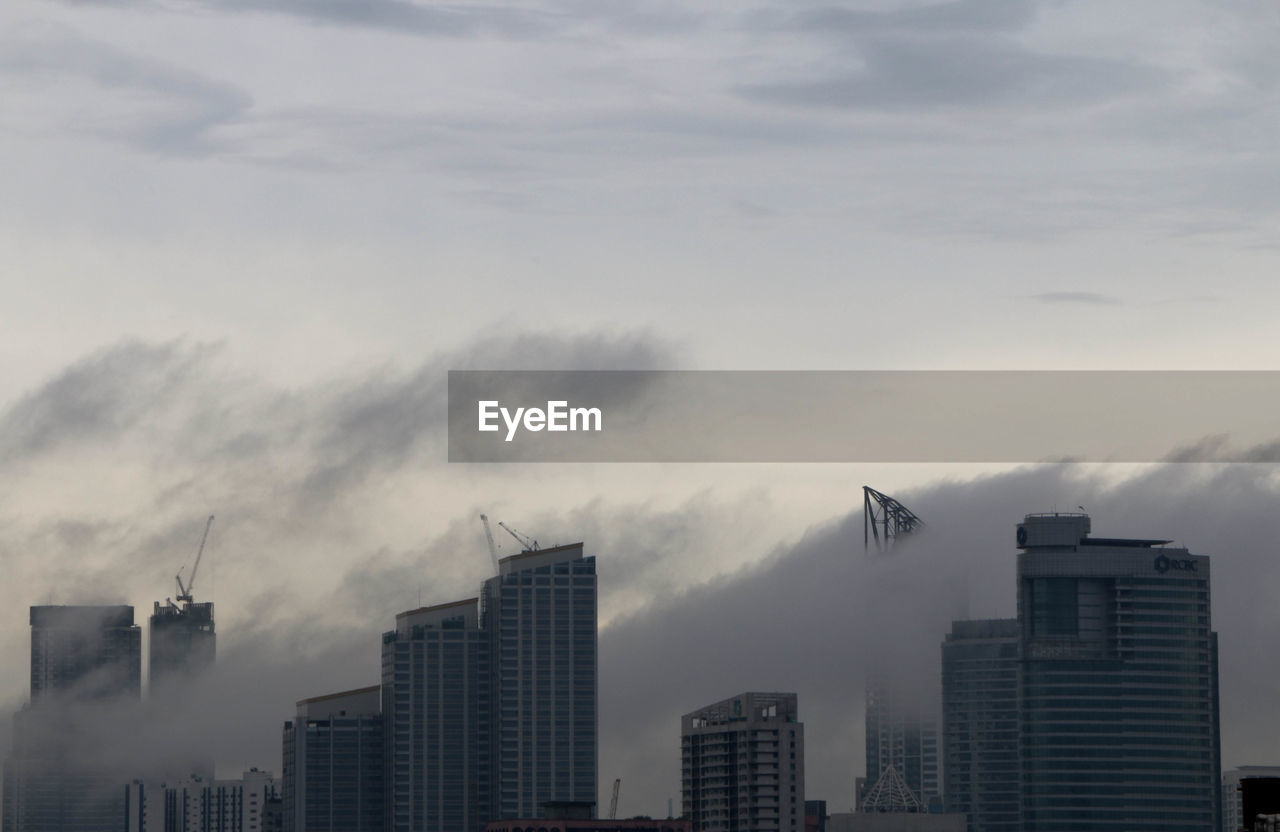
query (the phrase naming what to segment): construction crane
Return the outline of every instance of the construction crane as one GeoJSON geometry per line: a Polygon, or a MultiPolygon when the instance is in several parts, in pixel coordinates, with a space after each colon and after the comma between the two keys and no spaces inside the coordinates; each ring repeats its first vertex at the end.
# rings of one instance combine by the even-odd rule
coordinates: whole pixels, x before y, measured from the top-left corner
{"type": "Polygon", "coordinates": [[[487,515],[482,513],[480,516],[483,524],[488,547],[491,557],[495,574],[499,574],[501,570],[499,560],[498,549],[491,531],[487,515]]]}
{"type": "Polygon", "coordinates": [[[609,814],[609,819],[612,820],[616,819],[621,780],[620,778],[616,778],[613,786],[609,814]]]}
{"type": "Polygon", "coordinates": [[[885,553],[891,551],[897,538],[907,536],[925,526],[924,521],[896,499],[874,489],[864,485],[864,549],[869,549],[873,537],[878,551],[885,553]]]}
{"type": "Polygon", "coordinates": [[[185,586],[182,579],[182,569],[175,577],[179,591],[176,597],[178,601],[193,602],[193,594],[194,584],[211,526],[215,517],[211,514],[207,520],[190,576],[185,586]]]}
{"type": "Polygon", "coordinates": [[[538,551],[539,547],[538,542],[518,532],[501,521],[497,524],[505,530],[523,546],[523,551],[527,552],[538,551]]]}

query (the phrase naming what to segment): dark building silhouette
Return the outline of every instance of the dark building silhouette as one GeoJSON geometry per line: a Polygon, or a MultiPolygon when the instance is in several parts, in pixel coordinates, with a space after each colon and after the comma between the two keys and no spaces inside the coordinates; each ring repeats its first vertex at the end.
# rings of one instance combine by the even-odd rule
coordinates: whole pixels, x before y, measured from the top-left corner
{"type": "Polygon", "coordinates": [[[281,794],[282,827],[287,832],[382,832],[386,829],[385,749],[379,685],[298,701],[296,719],[285,723],[283,738],[283,772],[281,794]]]}
{"type": "Polygon", "coordinates": [[[138,705],[141,686],[141,631],[134,623],[132,606],[39,606],[31,608],[31,702],[14,716],[13,744],[4,771],[3,832],[119,832],[124,823],[126,775],[113,764],[113,749],[102,742],[101,724],[138,705]]]}
{"type": "Polygon", "coordinates": [[[594,803],[597,797],[598,769],[597,594],[595,562],[579,543],[542,550],[532,550],[500,560],[498,575],[484,582],[481,598],[417,609],[397,616],[396,628],[383,636],[383,705],[387,731],[388,829],[397,832],[482,832],[490,820],[541,817],[544,805],[560,802],[594,803]]]}
{"type": "Polygon", "coordinates": [[[384,716],[388,740],[388,811],[391,830],[452,830],[476,832],[494,815],[492,802],[491,678],[489,634],[480,628],[478,598],[404,612],[397,616],[396,629],[383,636],[384,716]]]}
{"type": "Polygon", "coordinates": [[[35,606],[30,608],[31,644],[30,685],[32,705],[50,699],[77,700],[126,696],[138,698],[141,690],[141,629],[134,624],[134,608],[130,606],[35,606]]]}
{"type": "Polygon", "coordinates": [[[171,603],[156,602],[150,619],[149,666],[149,682],[153,693],[172,679],[192,679],[212,667],[216,656],[216,639],[213,603],[184,602],[181,607],[171,603]]]}
{"type": "Polygon", "coordinates": [[[1018,625],[1016,619],[956,621],[942,646],[942,665],[944,793],[947,812],[968,814],[968,832],[1019,832],[1019,792],[1017,684],[1018,625]]]}

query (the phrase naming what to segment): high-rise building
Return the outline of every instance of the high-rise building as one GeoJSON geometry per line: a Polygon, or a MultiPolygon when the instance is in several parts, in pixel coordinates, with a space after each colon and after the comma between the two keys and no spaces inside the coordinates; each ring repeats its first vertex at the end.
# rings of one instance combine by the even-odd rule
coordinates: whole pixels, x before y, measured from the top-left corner
{"type": "Polygon", "coordinates": [[[120,696],[138,698],[141,690],[141,629],[134,624],[134,608],[130,606],[32,606],[30,610],[31,638],[31,661],[30,668],[31,702],[37,704],[48,698],[84,700],[116,697],[120,696]]]}
{"type": "Polygon", "coordinates": [[[149,681],[153,694],[171,679],[192,679],[213,666],[216,652],[216,637],[214,619],[214,605],[210,603],[196,603],[188,601],[181,606],[170,603],[162,604],[156,601],[150,621],[149,660],[149,681]]]}
{"type": "Polygon", "coordinates": [[[1017,676],[1018,625],[1016,619],[956,621],[942,646],[942,736],[945,804],[948,812],[967,814],[969,832],[1018,832],[1020,824],[1019,807],[1017,676]]]}
{"type": "Polygon", "coordinates": [[[387,740],[388,832],[479,832],[493,815],[492,799],[489,635],[480,629],[477,598],[400,613],[396,620],[396,630],[385,633],[382,646],[383,714],[387,740]]]}
{"type": "Polygon", "coordinates": [[[1034,514],[1017,526],[1018,584],[1021,811],[1023,832],[1140,832],[1213,832],[1220,823],[1217,642],[1210,625],[1210,561],[1164,540],[1090,537],[1091,521],[1086,514],[1034,514]]]}
{"type": "Polygon", "coordinates": [[[365,688],[298,701],[296,718],[284,724],[282,793],[284,829],[288,832],[377,832],[385,831],[385,749],[380,686],[365,688]]]}
{"type": "Polygon", "coordinates": [[[388,829],[398,832],[481,832],[491,820],[543,817],[547,804],[594,804],[597,798],[598,752],[597,593],[595,561],[579,543],[517,554],[499,561],[499,574],[485,582],[480,598],[422,608],[397,615],[396,629],[383,636],[383,715],[386,728],[388,829]]]}
{"type": "Polygon", "coordinates": [[[276,832],[278,826],[273,809],[278,802],[278,786],[271,773],[254,768],[245,772],[239,780],[209,780],[196,776],[169,783],[151,783],[138,779],[128,785],[125,794],[126,809],[123,826],[118,822],[114,828],[126,832],[276,832]]]}
{"type": "Polygon", "coordinates": [[[594,557],[584,556],[581,542],[513,555],[500,561],[500,573],[484,583],[482,625],[490,637],[493,758],[494,819],[539,817],[546,802],[596,802],[598,794],[597,578],[594,557]]]}
{"type": "Polygon", "coordinates": [[[1241,766],[1222,773],[1222,832],[1251,832],[1250,823],[1256,815],[1280,813],[1280,767],[1266,766],[1241,766]],[[1246,802],[1250,806],[1246,813],[1246,802]]]}
{"type": "Polygon", "coordinates": [[[805,832],[804,765],[804,726],[798,719],[797,694],[748,692],[696,710],[682,717],[682,800],[684,817],[692,820],[694,832],[805,832]]]}
{"type": "Polygon", "coordinates": [[[866,684],[865,739],[866,761],[866,776],[862,793],[858,796],[859,804],[891,767],[925,810],[941,810],[940,802],[937,721],[929,712],[937,706],[925,706],[911,686],[885,673],[871,673],[866,684]]]}
{"type": "Polygon", "coordinates": [[[134,625],[132,606],[37,606],[30,609],[31,637],[31,703],[14,715],[12,743],[4,774],[3,832],[118,832],[125,811],[124,795],[129,776],[113,766],[112,749],[102,729],[109,720],[118,719],[139,702],[141,683],[141,630],[134,625]]]}

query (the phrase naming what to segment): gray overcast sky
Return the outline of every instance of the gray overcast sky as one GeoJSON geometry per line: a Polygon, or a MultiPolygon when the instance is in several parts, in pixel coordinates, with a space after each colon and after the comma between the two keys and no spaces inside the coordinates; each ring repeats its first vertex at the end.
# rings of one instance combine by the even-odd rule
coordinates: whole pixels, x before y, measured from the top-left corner
{"type": "MultiPolygon", "coordinates": [[[[452,5],[404,0],[8,0],[0,8],[0,552],[11,577],[0,591],[0,699],[17,704],[25,694],[26,604],[165,597],[208,512],[217,512],[209,576],[229,668],[283,667],[281,655],[347,657],[407,606],[470,594],[487,569],[478,511],[546,537],[582,537],[601,559],[604,618],[621,644],[669,599],[707,591],[839,520],[865,481],[892,492],[947,478],[959,498],[979,468],[915,466],[535,466],[498,469],[444,466],[441,429],[444,370],[457,367],[908,368],[1275,368],[1279,249],[1280,3],[1268,2],[962,0],[944,3],[542,2],[452,5]],[[332,648],[292,635],[323,608],[332,648]],[[261,632],[285,633],[275,654],[253,640],[261,632]]],[[[293,700],[369,679],[327,676],[320,662],[300,663],[252,716],[244,750],[220,750],[221,765],[260,764],[293,700]]],[[[829,770],[811,783],[837,797],[860,767],[856,748],[838,772],[839,748],[810,745],[829,770]]],[[[635,773],[636,811],[662,811],[670,783],[635,773]]],[[[608,784],[630,736],[607,716],[601,780],[608,784]]],[[[998,542],[1022,513],[1051,507],[1010,499],[989,518],[998,542]]],[[[670,717],[736,690],[708,690],[695,701],[663,702],[653,719],[670,717]]],[[[1090,495],[1134,470],[1091,470],[1090,495]]],[[[1025,493],[1090,505],[1072,486],[1025,493]]],[[[1262,475],[1228,491],[1271,494],[1262,475]]],[[[837,673],[813,698],[834,702],[837,673]]]]}

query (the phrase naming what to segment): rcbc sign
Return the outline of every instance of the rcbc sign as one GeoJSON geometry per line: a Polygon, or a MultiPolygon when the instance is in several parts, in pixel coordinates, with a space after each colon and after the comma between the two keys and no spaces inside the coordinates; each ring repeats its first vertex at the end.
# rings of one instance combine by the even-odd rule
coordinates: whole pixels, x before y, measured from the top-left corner
{"type": "Polygon", "coordinates": [[[1171,570],[1178,571],[1197,572],[1197,562],[1192,558],[1182,559],[1169,558],[1167,555],[1161,554],[1154,559],[1154,567],[1157,572],[1161,574],[1165,574],[1171,570]]]}

